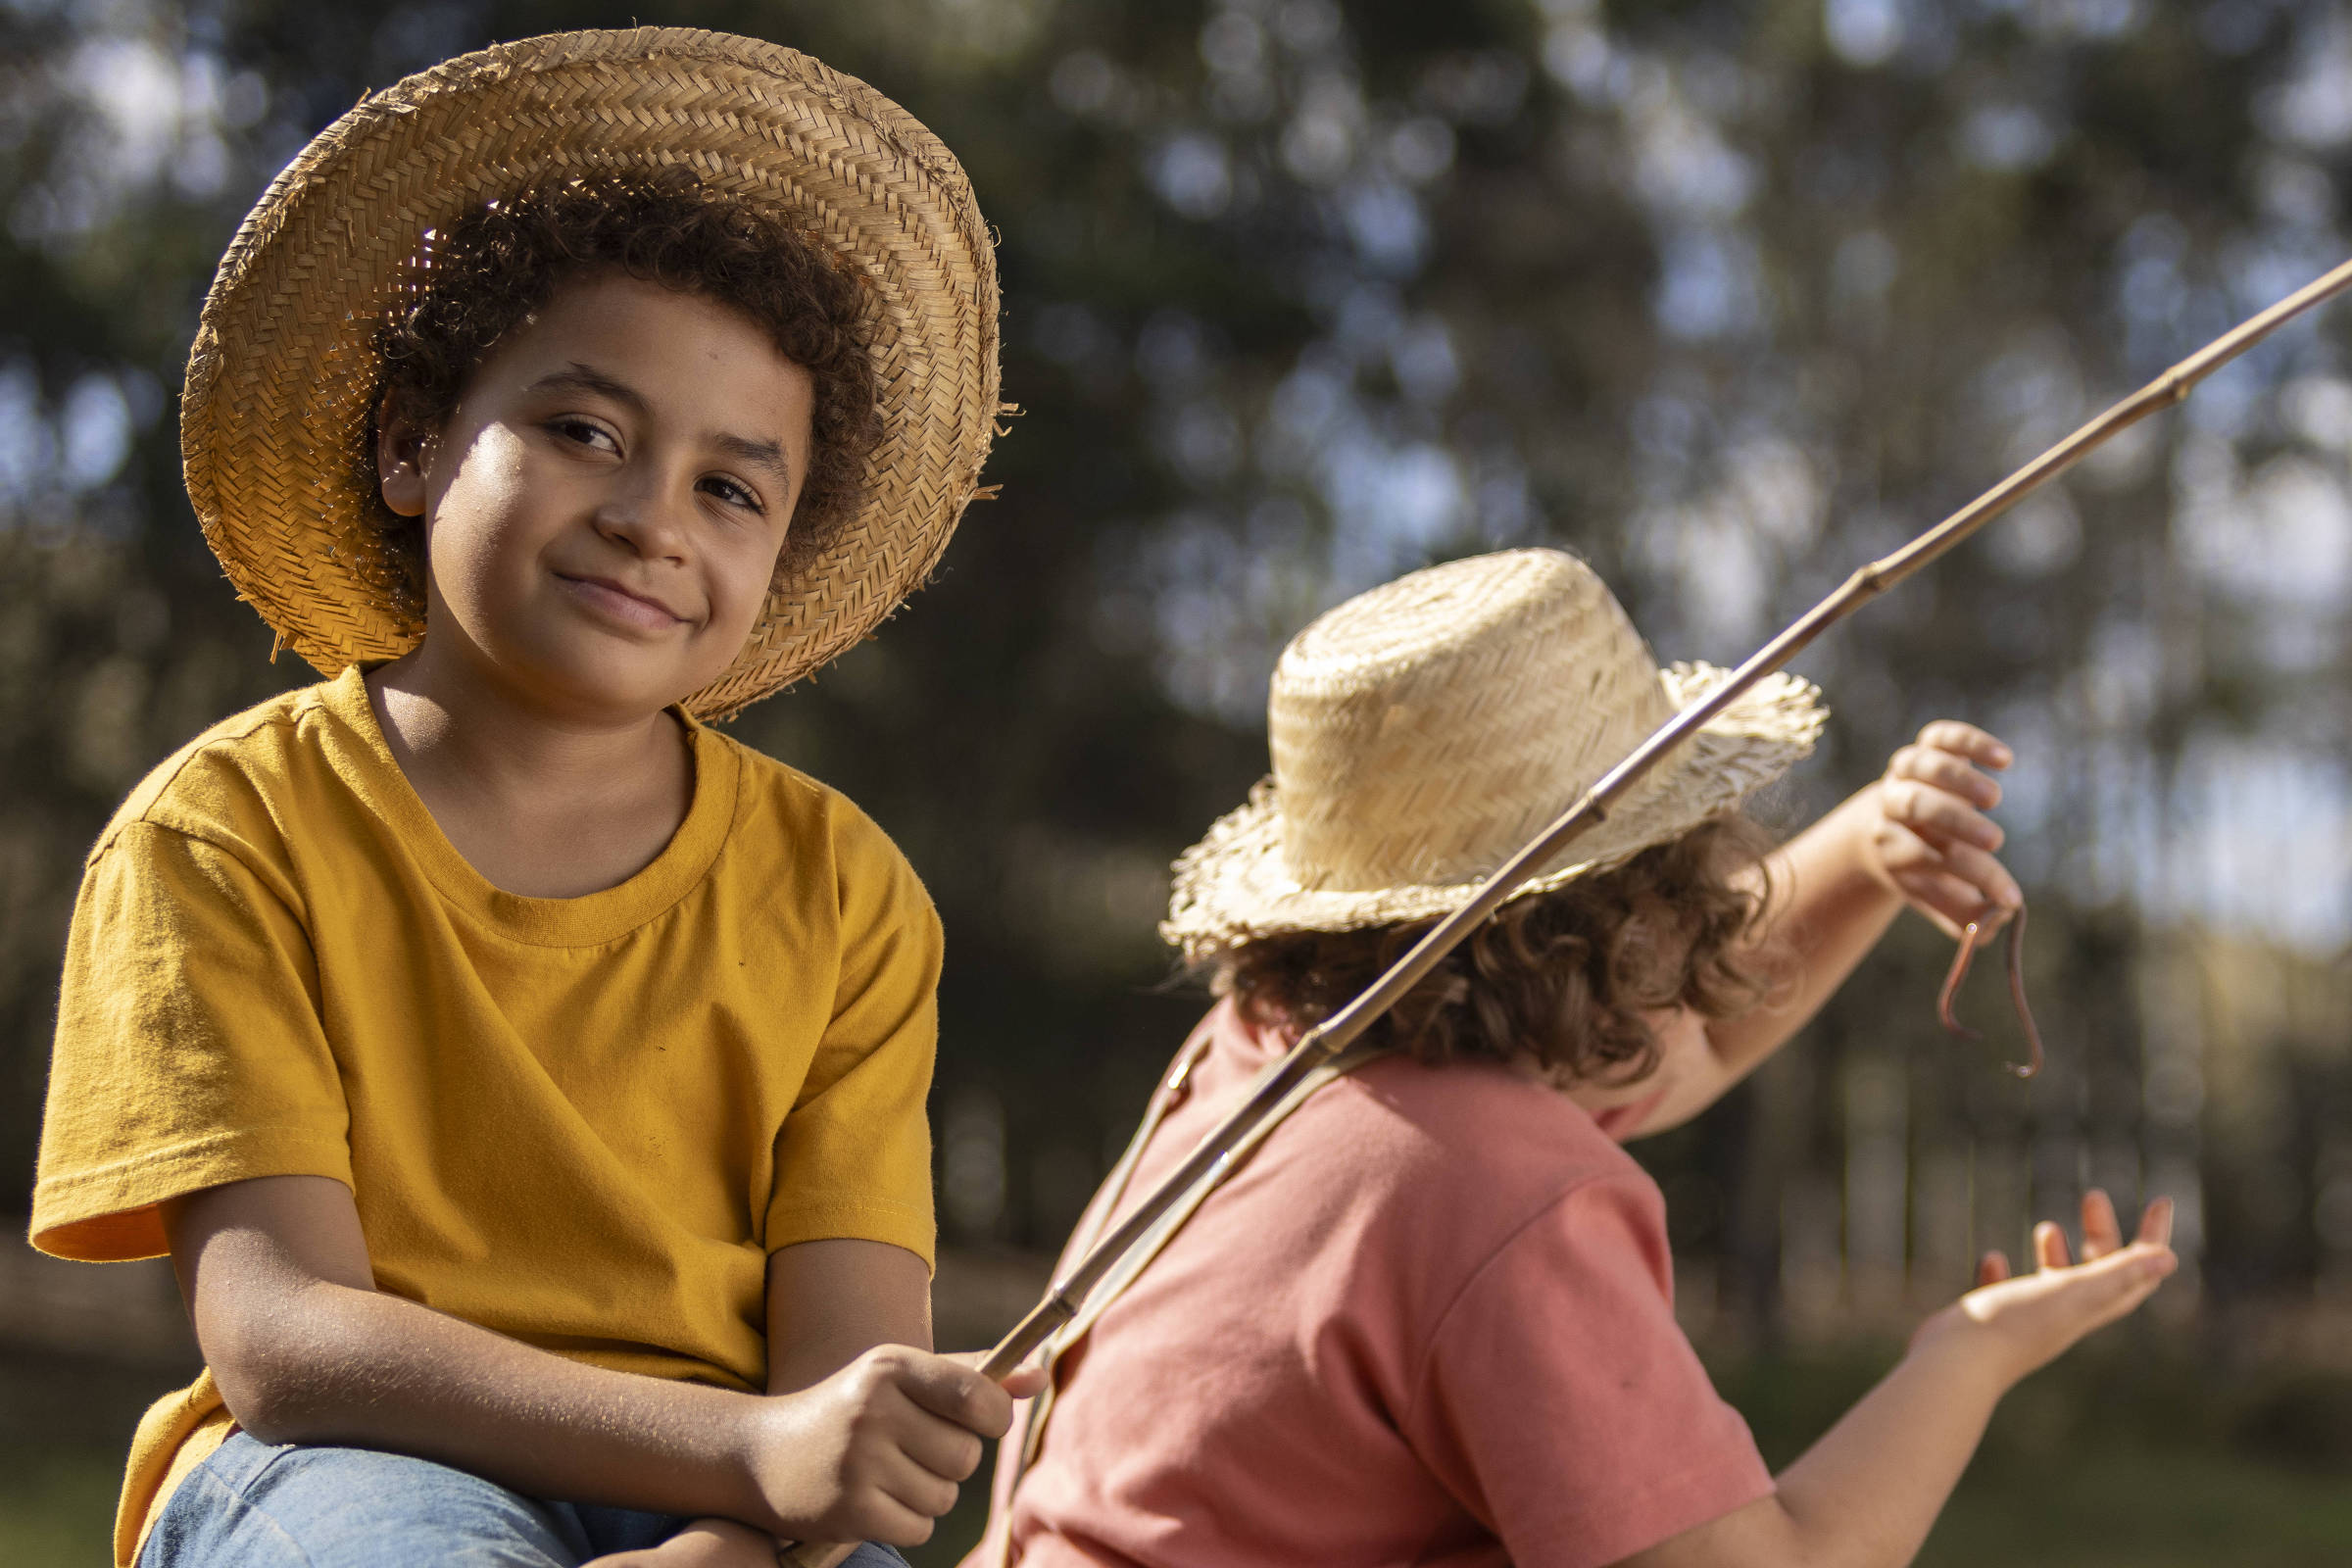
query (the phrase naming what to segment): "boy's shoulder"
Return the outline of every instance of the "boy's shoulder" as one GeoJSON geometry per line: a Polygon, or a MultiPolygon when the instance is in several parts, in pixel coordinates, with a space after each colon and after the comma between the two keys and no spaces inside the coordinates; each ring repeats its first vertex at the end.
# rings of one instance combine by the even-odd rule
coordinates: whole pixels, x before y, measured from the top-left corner
{"type": "Polygon", "coordinates": [[[861,839],[869,836],[886,845],[890,842],[877,823],[842,791],[714,727],[704,727],[701,732],[707,742],[722,749],[736,776],[745,813],[780,817],[795,832],[813,831],[861,839]]]}
{"type": "Polygon", "coordinates": [[[865,810],[841,790],[713,728],[706,727],[700,733],[729,756],[738,783],[737,840],[739,853],[769,853],[799,860],[813,844],[825,846],[825,858],[845,885],[872,881],[903,883],[922,895],[921,882],[896,842],[865,810]]]}
{"type": "Polygon", "coordinates": [[[89,852],[93,861],[132,825],[148,824],[190,836],[214,840],[244,840],[268,828],[274,799],[329,765],[311,732],[333,683],[321,682],[284,692],[225,718],[194,737],[154,767],[125,797],[89,852]]]}

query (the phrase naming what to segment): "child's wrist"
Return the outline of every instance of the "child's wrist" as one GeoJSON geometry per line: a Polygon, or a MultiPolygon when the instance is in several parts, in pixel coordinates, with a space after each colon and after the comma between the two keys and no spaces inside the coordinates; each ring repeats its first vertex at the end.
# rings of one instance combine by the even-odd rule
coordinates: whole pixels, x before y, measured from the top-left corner
{"type": "Polygon", "coordinates": [[[1980,1397],[1989,1408],[2029,1373],[2032,1367],[2021,1364],[2015,1347],[1989,1325],[1968,1314],[1956,1303],[1930,1317],[1915,1337],[1907,1358],[1959,1396],[1980,1397]]]}
{"type": "Polygon", "coordinates": [[[1843,826],[1850,849],[1848,876],[1868,888],[1871,893],[1901,903],[1903,893],[1886,863],[1879,840],[1887,818],[1885,798],[1886,783],[1882,778],[1865,786],[1839,808],[1847,814],[1843,826]]]}
{"type": "Polygon", "coordinates": [[[790,1396],[744,1395],[734,1405],[723,1442],[729,1506],[715,1511],[769,1536],[790,1536],[792,1530],[780,1504],[789,1507],[789,1501],[771,1495],[775,1455],[781,1441],[791,1441],[777,1430],[789,1418],[790,1396]]]}
{"type": "MultiPolygon", "coordinates": [[[[1804,888],[1802,903],[1814,906],[1853,907],[1860,903],[1901,898],[1876,843],[1886,816],[1882,799],[1883,781],[1873,780],[1827,811],[1780,852],[1781,873],[1804,888]]],[[[1775,888],[1775,900],[1788,898],[1788,888],[1775,888]]]]}

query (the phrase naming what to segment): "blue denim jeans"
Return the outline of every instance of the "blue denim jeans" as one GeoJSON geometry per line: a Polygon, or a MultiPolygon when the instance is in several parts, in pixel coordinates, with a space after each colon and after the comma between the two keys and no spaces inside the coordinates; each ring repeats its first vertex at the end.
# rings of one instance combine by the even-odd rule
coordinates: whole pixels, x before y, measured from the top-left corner
{"type": "MultiPolygon", "coordinates": [[[[158,1518],[139,1558],[139,1568],[570,1568],[604,1553],[655,1546],[684,1528],[684,1518],[636,1510],[533,1499],[461,1470],[417,1458],[358,1448],[267,1445],[239,1431],[180,1484],[158,1518]]],[[[885,1546],[861,1545],[844,1568],[905,1568],[904,1559],[885,1546]]]]}

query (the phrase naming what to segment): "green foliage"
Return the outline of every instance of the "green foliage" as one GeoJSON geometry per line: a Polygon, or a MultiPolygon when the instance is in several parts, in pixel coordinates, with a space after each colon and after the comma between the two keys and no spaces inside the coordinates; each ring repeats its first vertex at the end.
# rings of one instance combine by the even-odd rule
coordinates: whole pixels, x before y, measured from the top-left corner
{"type": "MultiPolygon", "coordinates": [[[[205,555],[176,484],[171,397],[210,266],[268,174],[366,87],[494,37],[644,19],[739,29],[801,46],[897,96],[959,152],[1002,237],[1007,395],[1025,406],[991,466],[1004,498],[975,508],[939,579],[865,648],[742,719],[737,733],[851,792],[900,839],[937,895],[951,933],[939,1096],[952,1230],[968,1242],[1052,1246],[1193,1013],[1152,933],[1164,865],[1265,766],[1255,714],[1274,649],[1319,608],[1425,561],[1521,541],[1566,544],[1601,566],[1665,655],[1734,659],[1793,609],[2200,338],[2336,260],[2343,246],[2324,5],[2294,5],[1411,4],[1279,0],[1115,6],[1037,0],[292,3],[10,5],[0,9],[0,732],[13,808],[0,832],[0,1162],[28,1175],[59,941],[83,849],[127,785],[206,723],[297,679],[205,555]]],[[[1932,1031],[1938,944],[1913,929],[1768,1080],[1658,1153],[1690,1250],[1721,1260],[1726,1306],[1759,1322],[1775,1314],[1793,1184],[1827,1183],[1835,1232],[1858,1066],[1900,1064],[1902,1156],[2014,1162],[2018,1204],[2063,1205],[2086,1167],[2207,1177],[2273,1152],[2201,1136],[2198,1079],[2157,1119],[2139,1088],[2160,1043],[2194,1075],[2199,1046],[2148,1011],[2155,930],[2212,917],[2326,955],[2346,933],[2328,858],[2229,801],[2230,779],[2274,780],[2290,809],[2324,815],[2344,794],[2343,452],[2352,427],[2339,326],[2298,328],[2215,384],[2185,417],[2130,443],[1807,656],[1839,711],[1821,763],[1778,805],[1790,820],[1863,782],[1924,718],[1956,713],[2000,727],[2026,758],[2009,809],[2013,858],[2036,904],[2036,987],[2060,1064],[2030,1097],[1932,1031]]],[[[2303,1129],[2292,1214],[2219,1278],[2296,1284],[2321,1266],[2315,1197],[2334,1167],[2318,1117],[2352,1083],[2328,1051],[2285,1111],[2303,1129]]]]}

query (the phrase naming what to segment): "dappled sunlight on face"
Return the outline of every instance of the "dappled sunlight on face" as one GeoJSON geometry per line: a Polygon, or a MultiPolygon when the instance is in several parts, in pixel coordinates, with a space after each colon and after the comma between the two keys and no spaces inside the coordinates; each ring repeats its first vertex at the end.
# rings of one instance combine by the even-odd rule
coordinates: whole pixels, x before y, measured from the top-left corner
{"type": "Polygon", "coordinates": [[[430,571],[426,659],[464,656],[479,674],[552,708],[584,713],[653,711],[716,679],[737,656],[763,604],[808,461],[811,382],[807,371],[781,358],[760,328],[726,307],[615,275],[570,286],[481,366],[444,429],[422,444],[422,492],[430,571]]]}

